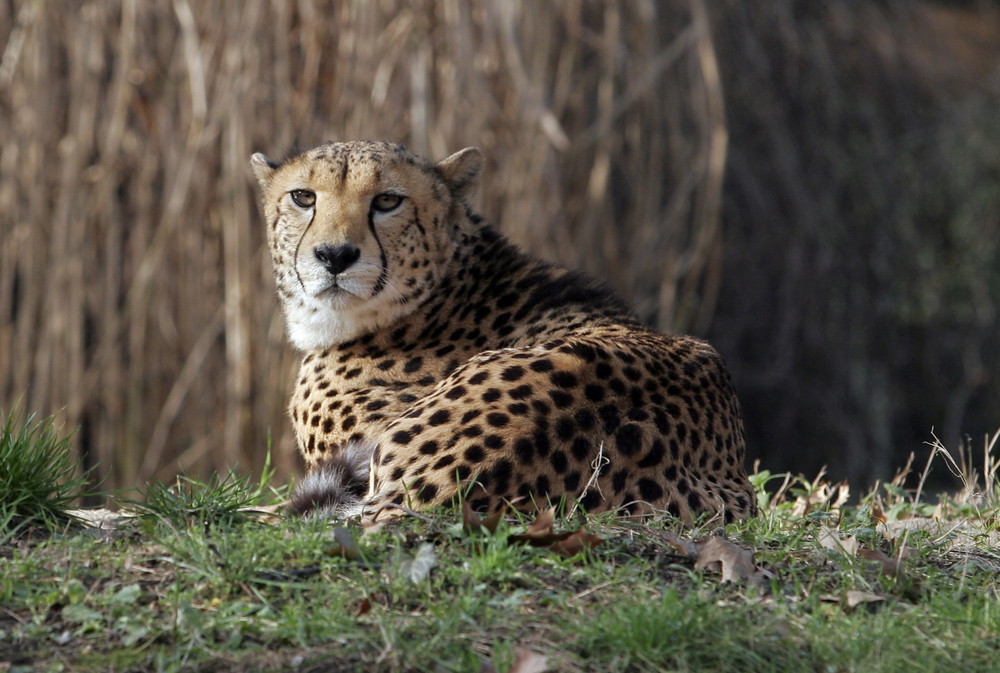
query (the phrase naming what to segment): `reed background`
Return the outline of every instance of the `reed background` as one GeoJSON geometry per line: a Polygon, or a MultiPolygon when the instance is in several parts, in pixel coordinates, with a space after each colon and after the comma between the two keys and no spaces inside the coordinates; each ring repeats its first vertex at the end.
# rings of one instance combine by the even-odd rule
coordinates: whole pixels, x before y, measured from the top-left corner
{"type": "Polygon", "coordinates": [[[386,138],[437,158],[474,144],[490,156],[477,206],[515,241],[537,254],[605,277],[656,327],[707,336],[729,360],[745,408],[751,455],[773,470],[829,471],[860,483],[886,476],[935,433],[953,446],[966,432],[978,439],[1000,425],[1000,99],[1000,16],[993,2],[799,0],[753,3],[742,0],[586,1],[441,0],[348,2],[211,0],[5,0],[0,11],[0,408],[57,414],[74,434],[81,461],[107,489],[127,487],[176,473],[258,469],[269,444],[282,477],[298,470],[284,408],[298,356],[286,345],[247,161],[253,150],[276,156],[329,139],[386,138]]]}

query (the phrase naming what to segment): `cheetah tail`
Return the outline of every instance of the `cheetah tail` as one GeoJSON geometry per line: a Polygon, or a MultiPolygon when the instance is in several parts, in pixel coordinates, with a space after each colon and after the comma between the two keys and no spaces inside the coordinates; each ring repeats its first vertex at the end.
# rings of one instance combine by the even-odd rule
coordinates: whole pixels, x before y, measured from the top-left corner
{"type": "Polygon", "coordinates": [[[363,499],[368,491],[370,461],[376,444],[364,442],[351,442],[335,456],[315,468],[305,476],[292,495],[287,510],[290,514],[334,518],[346,518],[361,514],[363,499]]]}

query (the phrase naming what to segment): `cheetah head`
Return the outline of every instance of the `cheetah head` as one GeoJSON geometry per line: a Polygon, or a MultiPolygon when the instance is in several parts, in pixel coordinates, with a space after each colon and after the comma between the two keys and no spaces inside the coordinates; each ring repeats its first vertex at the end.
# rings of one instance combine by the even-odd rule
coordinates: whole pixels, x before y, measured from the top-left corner
{"type": "Polygon", "coordinates": [[[464,200],[474,186],[482,164],[482,154],[477,148],[467,148],[434,165],[417,157],[398,145],[378,142],[328,143],[277,164],[258,152],[250,161],[259,183],[278,294],[282,303],[292,344],[303,350],[321,349],[375,331],[414,310],[430,294],[445,272],[455,246],[455,219],[465,214],[464,200]]]}

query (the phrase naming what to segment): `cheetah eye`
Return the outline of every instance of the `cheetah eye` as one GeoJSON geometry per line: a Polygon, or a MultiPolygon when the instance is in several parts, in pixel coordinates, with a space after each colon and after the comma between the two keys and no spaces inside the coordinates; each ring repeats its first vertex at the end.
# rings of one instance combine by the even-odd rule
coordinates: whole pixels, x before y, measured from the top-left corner
{"type": "Polygon", "coordinates": [[[400,206],[404,197],[397,194],[389,193],[383,193],[375,196],[372,203],[372,207],[375,211],[383,213],[391,212],[400,206]]]}
{"type": "Polygon", "coordinates": [[[290,191],[291,200],[300,208],[310,208],[314,206],[316,201],[316,195],[314,191],[299,189],[290,191]]]}

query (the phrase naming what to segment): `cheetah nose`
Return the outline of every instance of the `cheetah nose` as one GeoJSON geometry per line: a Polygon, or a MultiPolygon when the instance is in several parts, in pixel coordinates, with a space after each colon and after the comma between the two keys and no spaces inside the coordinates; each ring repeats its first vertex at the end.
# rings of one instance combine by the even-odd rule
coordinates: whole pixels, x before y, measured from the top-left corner
{"type": "Polygon", "coordinates": [[[326,244],[318,246],[314,249],[315,256],[330,274],[335,275],[343,272],[358,260],[360,256],[360,249],[353,244],[348,243],[337,247],[326,244]]]}

